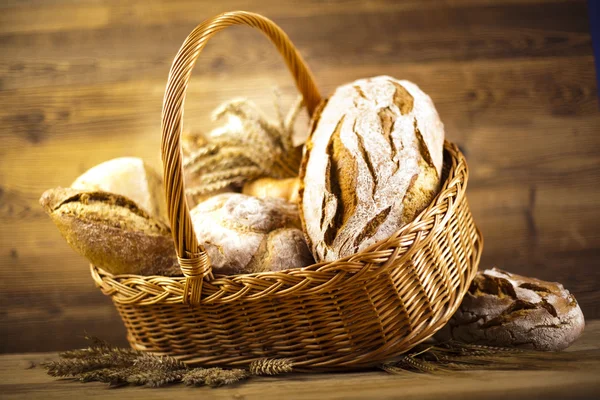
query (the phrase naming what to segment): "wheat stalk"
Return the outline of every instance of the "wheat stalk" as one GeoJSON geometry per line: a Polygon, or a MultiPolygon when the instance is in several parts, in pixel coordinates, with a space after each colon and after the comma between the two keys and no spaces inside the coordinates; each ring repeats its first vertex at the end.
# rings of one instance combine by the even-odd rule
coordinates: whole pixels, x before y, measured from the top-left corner
{"type": "Polygon", "coordinates": [[[252,375],[260,376],[263,375],[277,375],[291,372],[293,368],[293,365],[291,361],[287,359],[260,359],[252,362],[249,367],[249,370],[252,375]]]}
{"type": "Polygon", "coordinates": [[[189,386],[201,386],[208,385],[206,386],[216,387],[233,384],[242,380],[246,379],[250,376],[247,371],[240,369],[225,370],[220,368],[214,367],[216,368],[196,368],[185,373],[182,378],[183,383],[189,386]]]}
{"type": "Polygon", "coordinates": [[[246,182],[260,177],[285,178],[297,176],[301,159],[301,148],[293,146],[293,126],[302,107],[301,96],[286,115],[283,115],[279,94],[275,96],[276,121],[269,119],[256,104],[246,99],[234,99],[220,105],[213,113],[213,119],[223,124],[205,136],[183,138],[184,154],[183,166],[188,182],[186,192],[196,203],[202,197],[232,185],[241,185],[246,182]]]}
{"type": "MultiPolygon", "coordinates": [[[[287,359],[261,359],[253,361],[247,370],[240,369],[204,368],[190,368],[175,358],[167,356],[159,356],[135,350],[115,347],[95,338],[88,338],[94,343],[87,348],[60,353],[60,360],[44,363],[49,375],[57,377],[68,377],[84,382],[97,381],[107,383],[111,386],[138,385],[157,387],[181,382],[191,386],[208,386],[215,387],[233,384],[253,376],[271,376],[292,372],[293,362],[287,359]]],[[[433,345],[418,344],[408,353],[394,360],[382,364],[378,367],[392,374],[421,373],[435,374],[477,369],[513,370],[518,369],[539,369],[572,367],[577,359],[573,354],[543,352],[510,348],[465,344],[452,341],[433,345]]]]}

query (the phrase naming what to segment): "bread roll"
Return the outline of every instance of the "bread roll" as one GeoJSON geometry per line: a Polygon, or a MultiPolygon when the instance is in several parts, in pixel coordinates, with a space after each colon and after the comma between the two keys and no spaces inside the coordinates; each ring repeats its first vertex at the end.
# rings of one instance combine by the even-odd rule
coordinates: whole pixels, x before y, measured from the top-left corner
{"type": "Polygon", "coordinates": [[[85,191],[70,189],[57,188],[48,190],[42,195],[40,202],[63,236],[73,249],[85,257],[93,264],[113,274],[162,275],[172,276],[181,274],[170,229],[162,222],[152,217],[128,198],[117,194],[98,191],[85,191]]]}
{"type": "Polygon", "coordinates": [[[282,179],[270,178],[260,178],[245,184],[243,188],[242,193],[260,198],[278,198],[283,199],[291,203],[297,203],[299,199],[299,194],[300,180],[297,178],[288,178],[282,179]]]}
{"type": "Polygon", "coordinates": [[[457,311],[446,326],[435,335],[436,339],[441,340],[453,339],[462,342],[485,345],[529,348],[547,351],[557,351],[566,348],[582,334],[585,325],[583,313],[573,295],[560,284],[516,275],[495,268],[478,273],[457,311]]]}
{"type": "Polygon", "coordinates": [[[76,179],[70,187],[74,189],[89,191],[101,191],[113,193],[124,196],[132,200],[141,208],[154,217],[168,224],[166,201],[161,176],[141,159],[133,157],[122,157],[113,159],[94,166],[76,179]]]}
{"type": "Polygon", "coordinates": [[[306,145],[300,175],[301,182],[300,201],[301,215],[309,245],[317,261],[331,261],[359,252],[375,242],[386,238],[411,221],[431,202],[439,189],[443,157],[444,127],[430,98],[411,82],[398,80],[385,76],[358,80],[340,87],[313,117],[310,136],[306,145]]]}
{"type": "Polygon", "coordinates": [[[270,271],[276,271],[307,266],[314,262],[300,229],[297,207],[280,199],[269,198],[263,199],[236,193],[227,193],[217,195],[197,205],[191,212],[195,232],[199,241],[205,248],[210,258],[214,274],[239,274],[270,271]]]}

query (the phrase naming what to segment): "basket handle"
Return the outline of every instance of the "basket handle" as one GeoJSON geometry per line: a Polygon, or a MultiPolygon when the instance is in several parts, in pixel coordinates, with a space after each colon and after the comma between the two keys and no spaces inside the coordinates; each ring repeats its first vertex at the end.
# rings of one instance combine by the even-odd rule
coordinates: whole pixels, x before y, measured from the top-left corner
{"type": "Polygon", "coordinates": [[[212,279],[212,270],[209,258],[203,247],[199,244],[194,232],[186,197],[183,179],[182,156],[180,145],[180,137],[183,125],[183,117],[186,92],[191,73],[198,57],[212,35],[231,25],[247,25],[260,30],[273,42],[283,57],[296,82],[296,86],[302,94],[308,113],[312,115],[321,98],[311,72],[285,33],[278,26],[268,19],[258,14],[241,11],[235,11],[221,14],[198,25],[187,38],[177,54],[171,67],[163,102],[162,119],[162,156],[164,172],[164,181],[168,213],[180,267],[186,278],[182,301],[193,305],[200,304],[202,284],[205,277],[212,279]]]}

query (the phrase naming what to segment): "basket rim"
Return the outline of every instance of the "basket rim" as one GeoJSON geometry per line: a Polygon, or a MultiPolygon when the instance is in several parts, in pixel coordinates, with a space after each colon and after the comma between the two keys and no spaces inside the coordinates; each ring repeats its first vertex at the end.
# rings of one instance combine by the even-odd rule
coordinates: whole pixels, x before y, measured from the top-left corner
{"type": "MultiPolygon", "coordinates": [[[[217,275],[211,280],[205,280],[200,304],[233,302],[240,299],[253,300],[269,295],[275,298],[298,292],[308,293],[320,291],[330,288],[338,289],[349,284],[370,280],[392,267],[392,261],[399,257],[407,259],[431,240],[434,230],[443,229],[458,203],[455,199],[464,197],[468,179],[468,167],[464,156],[456,144],[445,140],[444,149],[449,156],[449,166],[448,175],[434,199],[412,222],[404,226],[388,238],[379,241],[360,252],[334,261],[317,263],[305,267],[288,269],[275,272],[270,271],[236,275],[217,275]],[[382,262],[384,266],[373,266],[382,262]]],[[[146,276],[128,274],[114,275],[96,266],[90,265],[91,273],[97,286],[117,303],[147,305],[161,303],[182,303],[185,291],[186,277],[146,276]]]]}

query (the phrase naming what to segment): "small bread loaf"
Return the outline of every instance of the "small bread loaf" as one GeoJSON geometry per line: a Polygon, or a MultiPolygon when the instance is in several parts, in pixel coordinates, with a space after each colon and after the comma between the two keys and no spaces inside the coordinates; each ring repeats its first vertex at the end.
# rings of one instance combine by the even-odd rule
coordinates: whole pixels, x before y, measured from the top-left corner
{"type": "Polygon", "coordinates": [[[48,190],[42,195],[40,202],[63,236],[75,251],[87,258],[91,263],[113,274],[164,275],[170,276],[181,275],[170,230],[165,224],[152,217],[129,198],[117,194],[98,191],[90,192],[72,189],[57,188],[48,190]]]}
{"type": "Polygon", "coordinates": [[[70,188],[88,191],[103,191],[124,196],[132,200],[141,208],[154,217],[168,224],[166,201],[161,176],[141,159],[133,157],[121,157],[104,162],[93,167],[80,176],[72,184],[70,188]]]}
{"type": "Polygon", "coordinates": [[[299,194],[300,180],[296,178],[275,179],[276,178],[266,178],[260,178],[245,184],[243,188],[242,193],[260,198],[280,198],[292,203],[297,203],[299,199],[299,194]]]}
{"type": "Polygon", "coordinates": [[[301,215],[309,244],[316,259],[330,261],[353,254],[378,241],[386,238],[411,221],[431,202],[439,189],[443,158],[444,127],[430,98],[411,82],[398,80],[385,76],[358,80],[340,87],[313,117],[310,137],[307,142],[300,173],[301,184],[300,195],[301,215]]]}
{"type": "Polygon", "coordinates": [[[205,248],[210,258],[214,274],[239,274],[281,270],[302,267],[312,264],[314,261],[304,239],[300,226],[297,207],[280,199],[270,198],[261,199],[237,193],[227,193],[217,195],[197,205],[191,212],[195,232],[199,241],[205,248]]]}
{"type": "Polygon", "coordinates": [[[494,268],[477,274],[459,309],[444,328],[434,336],[439,340],[452,339],[463,342],[485,345],[532,348],[537,350],[552,351],[562,350],[567,347],[580,336],[584,328],[584,316],[575,298],[560,284],[516,275],[494,268]]]}

